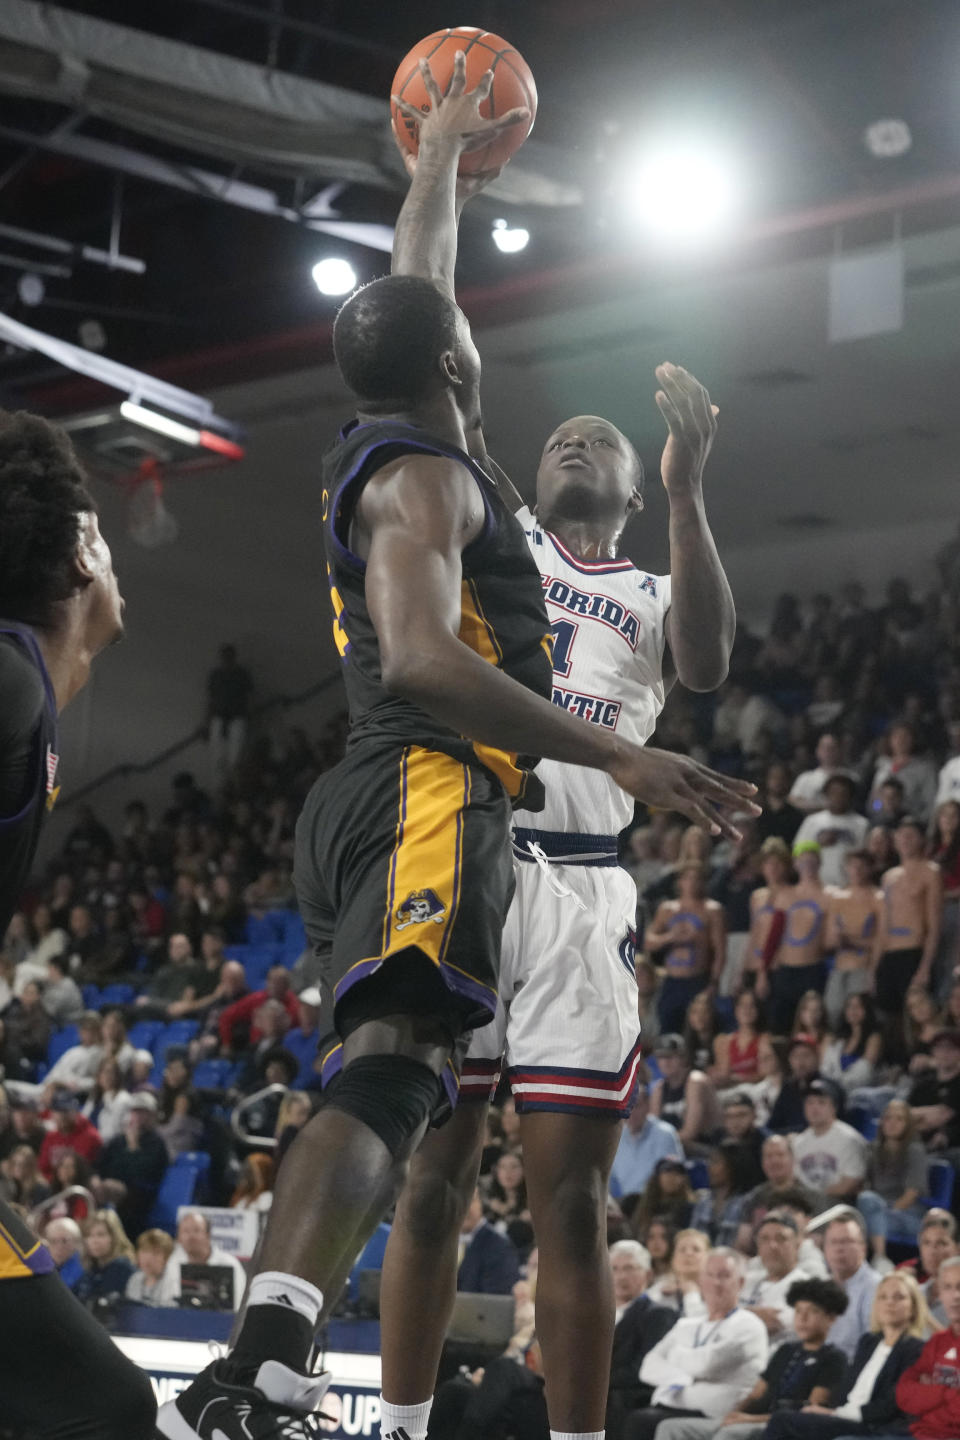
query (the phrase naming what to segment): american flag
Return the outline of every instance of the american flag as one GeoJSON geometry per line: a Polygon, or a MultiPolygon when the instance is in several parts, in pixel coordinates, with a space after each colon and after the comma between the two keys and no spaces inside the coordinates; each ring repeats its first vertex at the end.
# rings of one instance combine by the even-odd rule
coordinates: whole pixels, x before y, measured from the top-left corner
{"type": "Polygon", "coordinates": [[[47,783],[46,787],[48,795],[53,791],[55,783],[56,774],[59,763],[59,756],[53,753],[52,749],[48,744],[46,754],[47,783]]]}

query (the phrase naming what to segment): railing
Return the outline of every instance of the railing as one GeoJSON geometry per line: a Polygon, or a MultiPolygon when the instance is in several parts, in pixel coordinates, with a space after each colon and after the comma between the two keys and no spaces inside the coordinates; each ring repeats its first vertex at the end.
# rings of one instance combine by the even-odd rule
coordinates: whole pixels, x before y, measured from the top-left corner
{"type": "MultiPolygon", "coordinates": [[[[208,724],[204,723],[196,727],[185,736],[146,761],[121,763],[104,772],[59,801],[57,811],[61,813],[85,799],[93,792],[114,780],[134,775],[146,774],[158,768],[206,736],[208,724]]],[[[341,683],[338,671],[296,695],[277,695],[251,708],[250,718],[255,719],[274,709],[285,710],[314,698],[341,683]]]]}
{"type": "MultiPolygon", "coordinates": [[[[88,1213],[93,1214],[97,1208],[95,1198],[89,1190],[80,1185],[72,1185],[58,1192],[36,1206],[29,1214],[28,1223],[33,1230],[40,1233],[44,1217],[52,1209],[66,1200],[76,1197],[83,1199],[88,1204],[88,1213]]],[[[71,1217],[56,1217],[60,1218],[73,1218],[71,1217]]]]}
{"type": "Polygon", "coordinates": [[[264,1149],[276,1149],[279,1142],[275,1136],[260,1136],[252,1135],[244,1129],[241,1122],[247,1111],[258,1102],[270,1095],[287,1093],[289,1087],[274,1082],[240,1101],[231,1112],[230,1124],[234,1134],[244,1143],[257,1145],[264,1149]]]}

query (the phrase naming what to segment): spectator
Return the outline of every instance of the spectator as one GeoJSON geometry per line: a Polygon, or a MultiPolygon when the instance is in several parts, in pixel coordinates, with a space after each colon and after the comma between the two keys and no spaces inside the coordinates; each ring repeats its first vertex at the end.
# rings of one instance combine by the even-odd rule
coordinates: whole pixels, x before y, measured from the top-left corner
{"type": "Polygon", "coordinates": [[[73,1288],[79,1299],[89,1307],[106,1305],[122,1297],[134,1272],[133,1248],[114,1210],[100,1210],[87,1220],[83,1226],[84,1242],[84,1273],[73,1288]]]}
{"type": "Polygon", "coordinates": [[[931,1049],[933,1069],[924,1071],[915,1081],[908,1097],[914,1121],[927,1149],[948,1160],[956,1169],[960,1144],[960,1030],[941,1030],[934,1039],[931,1049]]]}
{"type": "Polygon", "coordinates": [[[175,1305],[175,1296],[168,1269],[168,1263],[174,1248],[174,1242],[166,1232],[153,1228],[140,1233],[136,1243],[136,1269],[127,1281],[126,1300],[153,1307],[169,1307],[175,1305]]]}
{"type": "Polygon", "coordinates": [[[123,1133],[115,1137],[105,1148],[98,1166],[97,1186],[99,1203],[115,1205],[127,1233],[138,1233],[146,1227],[146,1219],[168,1165],[167,1151],[162,1138],[157,1132],[157,1101],[148,1091],[131,1095],[123,1133]]]}
{"type": "Polygon", "coordinates": [[[797,1133],[805,1128],[805,1103],[808,1086],[817,1074],[819,1059],[819,1047],[814,1037],[801,1034],[791,1037],[788,1053],[788,1076],[782,1087],[769,1117],[769,1129],[779,1133],[797,1133]]]}
{"type": "Polygon", "coordinates": [[[649,1352],[641,1365],[640,1380],[654,1387],[651,1406],[629,1417],[624,1433],[631,1440],[652,1440],[661,1421],[693,1417],[721,1418],[747,1398],[765,1366],[768,1355],[767,1333],[760,1319],[737,1304],[744,1275],[744,1260],[735,1250],[714,1250],[704,1262],[701,1282],[707,1311],[706,1319],[682,1318],[649,1352]]]}
{"type": "Polygon", "coordinates": [[[750,1267],[740,1303],[753,1311],[764,1322],[772,1349],[794,1338],[793,1313],[786,1294],[795,1282],[809,1278],[800,1263],[801,1236],[797,1223],[788,1211],[770,1211],[754,1232],[758,1264],[750,1267]]]}
{"type": "Polygon", "coordinates": [[[4,1015],[9,1040],[23,1061],[31,1065],[45,1063],[52,1030],[52,1024],[42,1005],[41,990],[37,982],[31,981],[24,986],[20,996],[9,1005],[4,1015]]]}
{"type": "Polygon", "coordinates": [[[277,1141],[276,1162],[278,1166],[290,1145],[311,1116],[312,1110],[310,1096],[303,1091],[289,1090],[281,1099],[273,1134],[277,1141]]]}
{"type": "Polygon", "coordinates": [[[725,1139],[713,1149],[707,1162],[710,1186],[697,1192],[691,1223],[692,1228],[703,1230],[714,1244],[724,1247],[732,1245],[738,1233],[745,1198],[754,1177],[748,1153],[735,1141],[725,1139]]]}
{"type": "Polygon", "coordinates": [[[947,725],[947,734],[951,753],[939,770],[935,800],[935,805],[939,807],[951,801],[960,800],[960,719],[951,719],[947,725]]]}
{"type": "Polygon", "coordinates": [[[640,1383],[638,1376],[643,1359],[676,1322],[678,1312],[655,1302],[645,1293],[651,1277],[650,1255],[643,1245],[631,1240],[623,1240],[610,1247],[610,1260],[616,1310],[606,1422],[606,1440],[619,1440],[626,1415],[649,1404],[652,1396],[652,1387],[640,1383]]]}
{"type": "Polygon", "coordinates": [[[819,989],[811,989],[804,992],[798,1001],[792,1025],[791,1035],[801,1034],[814,1037],[820,1050],[829,1035],[823,991],[819,989]]]}
{"type": "Polygon", "coordinates": [[[839,1093],[832,1081],[816,1078],[808,1085],[805,1106],[807,1128],[794,1140],[794,1153],[798,1172],[802,1181],[810,1188],[840,1200],[853,1198],[860,1189],[866,1173],[866,1141],[853,1127],[838,1119],[839,1093]]]}
{"type": "Polygon", "coordinates": [[[18,997],[22,992],[23,987],[31,980],[43,983],[46,978],[49,959],[63,953],[68,939],[66,932],[62,929],[54,927],[50,906],[41,904],[34,909],[31,922],[34,942],[24,959],[17,964],[14,992],[18,997]]]}
{"type": "MultiPolygon", "coordinates": [[[[787,1041],[764,1033],[759,1037],[757,1053],[758,1072],[760,1077],[757,1081],[741,1086],[753,1099],[758,1126],[769,1128],[772,1113],[781,1093],[787,1077],[787,1041]]],[[[753,993],[745,990],[743,994],[753,993]]],[[[799,1118],[802,1124],[802,1112],[799,1118]]]]}
{"type": "Polygon", "coordinates": [[[57,1060],[44,1079],[44,1090],[50,1096],[57,1089],[64,1088],[73,1093],[86,1095],[94,1084],[98,1068],[103,1057],[102,1026],[101,1017],[95,1012],[86,1012],[81,1016],[78,1026],[78,1044],[67,1049],[57,1060]]]}
{"type": "Polygon", "coordinates": [[[926,1214],[921,1224],[918,1240],[918,1255],[902,1262],[898,1268],[907,1270],[912,1273],[922,1287],[935,1280],[943,1260],[957,1253],[957,1223],[953,1215],[945,1209],[933,1206],[926,1214]]]}
{"type": "Polygon", "coordinates": [[[923,1299],[912,1279],[899,1272],[885,1278],[877,1288],[865,1332],[858,1339],[851,1366],[835,1410],[825,1405],[798,1414],[786,1413],[773,1416],[763,1440],[837,1440],[845,1436],[888,1435],[895,1430],[902,1432],[907,1424],[898,1402],[898,1381],[923,1351],[923,1337],[928,1319],[923,1299]]]}
{"type": "Polygon", "coordinates": [[[656,1042],[661,1033],[658,1007],[661,978],[653,965],[643,955],[637,955],[634,966],[637,983],[638,1005],[638,1019],[645,1053],[649,1053],[649,1047],[656,1042]]]}
{"type": "Polygon", "coordinates": [[[899,823],[894,839],[900,862],[883,876],[884,922],[881,928],[880,954],[875,977],[875,990],[878,1010],[892,1022],[891,1029],[902,1039],[902,1016],[906,992],[912,982],[925,987],[930,987],[933,962],[939,946],[943,897],[939,865],[924,859],[924,831],[918,820],[908,816],[899,823]]]}
{"type": "Polygon", "coordinates": [[[722,1143],[725,1139],[734,1142],[742,1151],[741,1171],[748,1181],[748,1190],[763,1181],[761,1156],[765,1135],[757,1126],[754,1102],[747,1089],[739,1089],[725,1093],[721,1101],[722,1129],[718,1138],[722,1143]]]}
{"type": "Polygon", "coordinates": [[[80,1252],[82,1241],[82,1232],[79,1224],[70,1217],[52,1219],[44,1231],[44,1241],[51,1253],[56,1269],[67,1288],[73,1289],[84,1273],[80,1252]]]}
{"type": "Polygon", "coordinates": [[[53,1204],[46,1209],[42,1223],[53,1218],[68,1217],[82,1224],[92,1211],[90,1191],[91,1171],[89,1164],[73,1150],[63,1150],[57,1158],[51,1182],[53,1204]]]}
{"type": "Polygon", "coordinates": [[[686,1155],[702,1155],[709,1150],[710,1138],[717,1128],[718,1112],[714,1089],[703,1072],[691,1068],[689,1057],[681,1035],[671,1033],[660,1036],[653,1051],[663,1077],[654,1089],[651,1099],[651,1113],[675,1127],[686,1155]]]}
{"type": "Polygon", "coordinates": [[[761,843],[771,837],[777,837],[790,847],[804,818],[804,812],[793,803],[791,795],[791,773],[789,767],[781,761],[776,761],[767,768],[761,797],[757,801],[763,805],[763,812],[755,821],[755,837],[761,843]]]}
{"type": "Polygon", "coordinates": [[[675,1232],[667,1220],[656,1218],[648,1224],[646,1234],[646,1248],[650,1256],[652,1283],[656,1283],[670,1273],[675,1232]]]}
{"type": "Polygon", "coordinates": [[[849,994],[869,992],[874,984],[874,974],[879,957],[879,943],[882,920],[882,896],[873,883],[870,857],[866,849],[847,850],[844,860],[846,886],[828,895],[825,946],[834,956],[834,963],[827,981],[824,999],[829,1024],[834,1027],[839,1023],[849,994]]]}
{"type": "Polygon", "coordinates": [[[253,684],[249,671],[238,663],[235,646],[227,643],[220,648],[218,665],[207,676],[207,712],[206,721],[212,771],[217,785],[222,787],[238,762],[244,746],[253,684]]]}
{"type": "Polygon", "coordinates": [[[740,1232],[737,1241],[737,1247],[747,1254],[753,1253],[753,1240],[756,1228],[769,1212],[781,1209],[788,1196],[793,1197],[798,1189],[803,1192],[811,1207],[811,1214],[824,1207],[824,1201],[820,1194],[803,1186],[797,1175],[793,1149],[787,1136],[772,1134],[765,1137],[760,1158],[765,1181],[749,1192],[744,1201],[740,1232]]]}
{"type": "Polygon", "coordinates": [[[855,788],[852,779],[843,773],[837,773],[829,778],[824,788],[826,807],[811,813],[804,819],[795,836],[794,845],[807,841],[815,841],[820,848],[822,883],[826,886],[843,886],[846,879],[844,864],[847,853],[864,845],[869,828],[869,821],[853,809],[855,788]]]}
{"type": "Polygon", "coordinates": [[[92,1087],[82,1108],[82,1114],[96,1127],[105,1145],[122,1131],[131,1095],[124,1086],[119,1065],[113,1056],[106,1056],[101,1061],[92,1087]]]}
{"type": "Polygon", "coordinates": [[[659,1160],[632,1213],[633,1228],[636,1234],[645,1238],[649,1225],[654,1218],[662,1218],[676,1231],[681,1231],[690,1225],[694,1200],[686,1165],[681,1159],[669,1156],[659,1160]]]}
{"type": "Polygon", "coordinates": [[[78,1099],[69,1090],[61,1089],[55,1092],[50,1104],[54,1127],[45,1135],[38,1157],[39,1168],[46,1178],[50,1179],[60,1154],[63,1150],[72,1150],[89,1164],[95,1164],[103,1147],[102,1139],[90,1121],[79,1113],[80,1108],[78,1099]]]}
{"type": "Polygon", "coordinates": [[[296,1025],[290,1028],[284,1036],[283,1045],[297,1059],[298,1069],[294,1082],[297,1088],[319,1087],[319,1079],[315,1064],[318,1053],[321,995],[317,987],[309,987],[298,996],[298,1017],[296,1025]]]}
{"type": "Polygon", "coordinates": [[[759,1050],[761,1037],[765,1028],[758,1000],[751,990],[743,990],[737,998],[734,1007],[735,1031],[717,1035],[713,1047],[714,1056],[713,1079],[717,1086],[733,1084],[738,1087],[759,1080],[759,1050]]]}
{"type": "Polygon", "coordinates": [[[198,1211],[186,1211],[178,1218],[177,1233],[177,1243],[168,1262],[170,1285],[175,1296],[180,1296],[182,1292],[181,1267],[185,1264],[224,1268],[231,1270],[233,1283],[233,1310],[239,1310],[245,1285],[245,1272],[236,1258],[213,1243],[208,1218],[198,1211]]]}
{"type": "Polygon", "coordinates": [[[713,1049],[720,1022],[716,1013],[713,991],[708,989],[699,991],[687,1008],[686,1020],[683,1029],[683,1038],[694,1068],[709,1073],[713,1062],[713,1049]]]}
{"type": "Polygon", "coordinates": [[[874,823],[867,837],[866,849],[871,861],[871,877],[874,884],[879,885],[884,874],[897,863],[897,854],[893,839],[893,833],[903,813],[902,809],[890,827],[874,823]]]}
{"type": "Polygon", "coordinates": [[[519,1225],[527,1228],[531,1223],[522,1157],[514,1153],[504,1153],[497,1161],[485,1195],[485,1209],[518,1243],[527,1234],[525,1229],[517,1230],[513,1228],[519,1225]]]}
{"type": "Polygon", "coordinates": [[[891,841],[894,833],[908,813],[904,798],[904,786],[898,778],[891,775],[880,786],[876,797],[869,809],[873,828],[886,832],[891,841]]]}
{"type": "Polygon", "coordinates": [[[474,1192],[461,1229],[461,1256],[457,1278],[457,1290],[475,1293],[509,1295],[519,1278],[519,1259],[516,1248],[507,1237],[499,1233],[484,1216],[484,1202],[478,1187],[474,1192]]]}
{"type": "Polygon", "coordinates": [[[683,1149],[676,1130],[673,1126],[650,1114],[649,1086],[641,1082],[638,1086],[633,1107],[622,1130],[610,1177],[610,1193],[617,1197],[624,1195],[640,1194],[644,1191],[660,1160],[669,1157],[683,1161],[683,1149]]]}
{"type": "Polygon", "coordinates": [[[866,1264],[867,1252],[865,1226],[859,1213],[847,1208],[834,1216],[824,1227],[823,1248],[831,1278],[843,1287],[848,1299],[848,1310],[834,1323],[829,1338],[853,1360],[860,1336],[867,1330],[875,1293],[880,1280],[879,1274],[866,1264]]]}
{"type": "Polygon", "coordinates": [[[11,1129],[12,1133],[11,1138],[13,1144],[27,1143],[38,1156],[47,1132],[39,1113],[37,1101],[29,1096],[14,1094],[9,1101],[11,1129]]]}
{"type": "Polygon", "coordinates": [[[59,954],[50,958],[47,965],[47,981],[43,990],[42,1005],[57,1028],[78,1022],[85,1011],[81,991],[67,970],[68,958],[59,954]]]}
{"type": "Polygon", "coordinates": [[[229,1202],[232,1208],[249,1209],[263,1214],[271,1207],[273,1198],[273,1186],[275,1175],[275,1166],[272,1156],[261,1152],[255,1152],[246,1157],[242,1165],[239,1182],[229,1202]]]}
{"type": "Polygon", "coordinates": [[[688,1228],[679,1231],[674,1241],[669,1272],[651,1286],[648,1292],[652,1301],[663,1304],[689,1318],[707,1315],[707,1306],[701,1291],[701,1277],[706,1259],[712,1248],[704,1231],[688,1228]]]}
{"type": "Polygon", "coordinates": [[[102,955],[102,941],[97,929],[90,906],[79,904],[71,907],[69,914],[67,939],[61,957],[64,963],[60,968],[63,973],[83,974],[91,967],[95,968],[102,955]]]}
{"type": "Polygon", "coordinates": [[[933,809],[938,784],[936,768],[929,759],[915,754],[916,739],[912,726],[902,722],[895,722],[886,734],[887,752],[878,759],[874,773],[871,797],[872,806],[884,781],[890,776],[895,777],[903,788],[904,802],[907,810],[926,822],[933,809]]]}
{"type": "MultiPolygon", "coordinates": [[[[826,980],[824,946],[826,895],[820,877],[820,847],[813,841],[795,842],[793,859],[798,880],[777,903],[783,904],[781,938],[772,955],[769,970],[762,968],[758,974],[755,988],[759,998],[765,1002],[769,994],[769,1010],[772,1028],[778,1033],[787,1033],[792,1027],[800,998],[811,988],[822,995],[826,980]]],[[[769,942],[771,946],[777,931],[772,928],[769,942]]]]}
{"type": "Polygon", "coordinates": [[[873,1082],[876,1069],[883,1056],[883,1040],[872,999],[869,995],[856,992],[847,996],[836,1038],[826,1040],[821,1053],[820,1072],[824,1078],[834,1081],[848,1096],[854,1089],[870,1086],[873,1082]]]}
{"type": "Polygon", "coordinates": [[[746,1400],[719,1422],[712,1420],[669,1421],[657,1429],[660,1440],[709,1440],[714,1435],[726,1440],[761,1440],[767,1433],[766,1426],[773,1416],[826,1405],[843,1386],[846,1367],[846,1357],[826,1340],[832,1321],[845,1310],[847,1302],[844,1293],[833,1281],[802,1278],[790,1287],[787,1298],[793,1309],[796,1337],[774,1350],[770,1362],[746,1400]]]}
{"type": "Polygon", "coordinates": [[[226,960],[221,967],[218,984],[204,1013],[200,1035],[194,1043],[196,1058],[214,1054],[220,1046],[219,1026],[223,1013],[237,1001],[246,997],[249,993],[243,966],[236,960],[226,960]]]}
{"type": "Polygon", "coordinates": [[[51,1193],[50,1187],[39,1174],[36,1153],[30,1145],[20,1144],[15,1147],[5,1161],[0,1164],[0,1198],[30,1211],[49,1197],[51,1193]]]}
{"type": "Polygon", "coordinates": [[[170,935],[168,943],[168,962],[160,967],[144,991],[134,1001],[136,1013],[141,1018],[167,1019],[174,1002],[195,1000],[207,979],[202,967],[194,960],[190,938],[180,931],[170,935]]]}
{"type": "Polygon", "coordinates": [[[867,1189],[859,1193],[855,1203],[866,1221],[875,1269],[883,1268],[876,1262],[885,1259],[889,1215],[896,1215],[898,1236],[905,1235],[912,1239],[917,1237],[927,1208],[920,1198],[926,1193],[928,1164],[925,1149],[919,1141],[909,1105],[904,1100],[894,1099],[887,1106],[881,1119],[879,1135],[869,1147],[867,1161],[867,1189]]]}
{"type": "Polygon", "coordinates": [[[297,998],[290,985],[289,972],[282,966],[274,966],[268,972],[264,989],[250,994],[228,1006],[221,1014],[219,1022],[219,1038],[225,1052],[230,1053],[243,1047],[243,1033],[249,1025],[249,1041],[255,1045],[262,1038],[256,1020],[257,1013],[268,1000],[278,1000],[287,1011],[290,1026],[299,1023],[299,1012],[297,998]]]}
{"type": "Polygon", "coordinates": [[[717,901],[706,898],[706,877],[704,865],[697,860],[681,864],[677,877],[678,899],[662,902],[644,936],[645,949],[661,955],[665,976],[659,999],[659,1020],[662,1034],[679,1031],[693,998],[711,983],[717,984],[725,962],[726,930],[723,909],[717,901]]]}
{"type": "Polygon", "coordinates": [[[206,1014],[219,996],[223,967],[225,963],[224,948],[224,932],[218,927],[209,925],[203,928],[200,939],[202,979],[198,976],[195,988],[197,994],[191,999],[174,1000],[168,1007],[168,1018],[175,1019],[206,1014]]]}
{"type": "Polygon", "coordinates": [[[819,738],[816,749],[817,767],[799,774],[789,794],[790,803],[806,815],[823,809],[826,802],[826,786],[829,779],[840,771],[841,759],[840,743],[836,735],[826,731],[819,738]]]}

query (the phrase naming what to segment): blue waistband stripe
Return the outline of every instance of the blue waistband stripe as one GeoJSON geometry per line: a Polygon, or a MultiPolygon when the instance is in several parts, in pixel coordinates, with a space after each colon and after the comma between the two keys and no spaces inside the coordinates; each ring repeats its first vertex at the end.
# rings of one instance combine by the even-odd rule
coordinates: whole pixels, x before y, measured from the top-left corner
{"type": "Polygon", "coordinates": [[[618,837],[614,835],[605,835],[570,832],[546,831],[515,826],[513,832],[513,845],[516,858],[534,863],[535,859],[527,847],[530,842],[538,846],[548,860],[560,863],[604,867],[618,866],[618,837]]]}

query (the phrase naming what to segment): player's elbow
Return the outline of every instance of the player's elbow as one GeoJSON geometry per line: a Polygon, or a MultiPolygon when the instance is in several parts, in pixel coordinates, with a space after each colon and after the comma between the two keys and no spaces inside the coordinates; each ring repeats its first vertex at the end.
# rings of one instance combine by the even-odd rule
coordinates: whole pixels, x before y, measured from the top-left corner
{"type": "Polygon", "coordinates": [[[715,691],[726,681],[729,671],[729,658],[726,654],[714,656],[692,656],[682,664],[678,660],[677,667],[678,679],[685,688],[696,693],[709,693],[715,691]]]}
{"type": "Polygon", "coordinates": [[[389,693],[408,702],[421,705],[432,696],[437,687],[437,675],[443,672],[436,659],[425,647],[408,645],[400,647],[397,651],[381,651],[381,680],[384,687],[389,693]]]}

